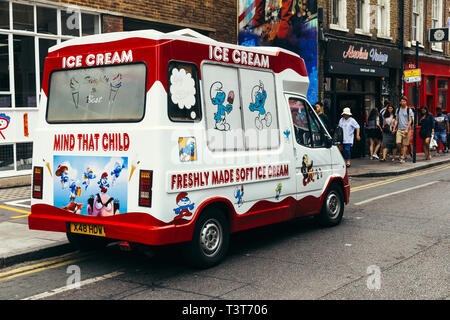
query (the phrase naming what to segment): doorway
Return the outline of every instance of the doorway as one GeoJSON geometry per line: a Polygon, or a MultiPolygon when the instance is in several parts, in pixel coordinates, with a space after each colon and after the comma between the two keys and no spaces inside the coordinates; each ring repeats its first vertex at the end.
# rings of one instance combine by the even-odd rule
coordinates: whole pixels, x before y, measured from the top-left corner
{"type": "Polygon", "coordinates": [[[352,117],[357,121],[360,126],[360,134],[361,140],[357,141],[355,136],[354,144],[351,153],[352,158],[359,158],[365,156],[365,143],[366,145],[365,136],[365,127],[364,104],[364,95],[354,95],[346,94],[344,95],[337,95],[336,106],[337,121],[339,122],[342,112],[345,107],[349,107],[351,109],[352,117]]]}

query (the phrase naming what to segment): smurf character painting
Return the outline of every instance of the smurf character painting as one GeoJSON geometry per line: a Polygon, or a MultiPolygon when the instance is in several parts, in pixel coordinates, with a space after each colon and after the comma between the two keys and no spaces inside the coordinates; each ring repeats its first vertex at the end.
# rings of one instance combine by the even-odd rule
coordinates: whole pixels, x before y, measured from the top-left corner
{"type": "Polygon", "coordinates": [[[112,172],[111,170],[111,175],[112,179],[111,184],[113,187],[115,183],[118,178],[119,178],[120,174],[125,167],[126,166],[122,163],[121,165],[119,162],[115,162],[114,168],[112,172]]]}
{"type": "Polygon", "coordinates": [[[108,175],[105,171],[101,176],[100,180],[96,183],[99,185],[100,190],[102,193],[106,193],[108,188],[110,187],[108,180],[108,175]]]}
{"type": "Polygon", "coordinates": [[[90,183],[90,181],[96,178],[96,176],[91,168],[87,168],[83,175],[83,178],[84,180],[82,184],[85,188],[85,190],[89,187],[90,183]]]}
{"type": "Polygon", "coordinates": [[[215,126],[216,129],[222,131],[226,131],[230,130],[230,125],[226,119],[227,115],[232,111],[232,105],[234,101],[234,92],[230,90],[227,100],[228,104],[226,106],[224,105],[226,96],[226,94],[223,90],[223,85],[220,81],[216,81],[211,85],[210,90],[210,97],[212,104],[217,106],[217,112],[214,114],[215,126]]]}
{"type": "Polygon", "coordinates": [[[282,183],[278,184],[275,190],[276,194],[275,199],[278,200],[279,200],[280,195],[282,190],[282,184],[280,184],[282,183]]]}
{"type": "Polygon", "coordinates": [[[177,208],[173,209],[176,215],[175,219],[174,220],[180,219],[184,217],[188,217],[192,216],[192,212],[189,210],[193,210],[195,204],[190,202],[192,201],[188,198],[188,193],[184,192],[183,192],[179,194],[178,195],[176,199],[177,208]]]}
{"type": "Polygon", "coordinates": [[[81,187],[77,185],[77,182],[73,180],[72,180],[69,185],[70,195],[69,199],[71,202],[75,201],[76,197],[80,196],[81,194],[81,187]]]}
{"type": "Polygon", "coordinates": [[[196,155],[196,141],[195,137],[186,137],[184,138],[179,138],[179,153],[180,161],[183,162],[187,162],[196,160],[197,156],[196,155]]]}
{"type": "Polygon", "coordinates": [[[237,204],[239,207],[243,204],[244,188],[242,184],[241,186],[236,188],[234,194],[234,196],[237,200],[237,204]]]}
{"type": "Polygon", "coordinates": [[[68,166],[65,164],[59,164],[55,173],[56,177],[60,177],[60,181],[63,189],[65,188],[69,180],[68,173],[68,166]]]}
{"type": "Polygon", "coordinates": [[[264,85],[262,81],[259,81],[259,85],[254,86],[252,90],[252,101],[249,106],[250,111],[259,113],[255,120],[255,125],[257,129],[262,130],[264,123],[267,128],[272,124],[272,116],[270,112],[266,112],[265,108],[265,104],[267,97],[267,93],[265,89],[264,90],[264,85]]]}

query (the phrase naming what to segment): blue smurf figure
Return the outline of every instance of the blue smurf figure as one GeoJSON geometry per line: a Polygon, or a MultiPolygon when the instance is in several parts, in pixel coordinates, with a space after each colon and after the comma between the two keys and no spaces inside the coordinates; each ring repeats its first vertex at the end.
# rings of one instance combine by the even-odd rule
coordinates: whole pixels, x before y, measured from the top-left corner
{"type": "Polygon", "coordinates": [[[111,170],[111,175],[112,179],[111,184],[114,185],[116,181],[119,177],[122,170],[124,169],[125,165],[118,162],[116,162],[114,166],[114,168],[112,172],[111,170]]]}
{"type": "Polygon", "coordinates": [[[89,187],[90,183],[90,181],[96,178],[96,176],[91,168],[87,168],[83,175],[84,180],[82,184],[85,188],[85,190],[89,187]]]}
{"type": "Polygon", "coordinates": [[[235,190],[234,196],[237,200],[237,204],[239,207],[243,204],[244,188],[242,184],[240,188],[238,186],[235,190]]]}
{"type": "Polygon", "coordinates": [[[213,105],[217,105],[217,111],[214,115],[215,122],[215,129],[222,131],[226,131],[230,130],[230,124],[228,124],[226,120],[226,116],[232,111],[232,106],[234,99],[234,92],[230,90],[227,100],[228,104],[225,106],[224,104],[226,96],[225,92],[223,90],[223,85],[220,81],[216,81],[211,85],[210,90],[210,98],[213,105]]]}
{"type": "Polygon", "coordinates": [[[69,200],[72,201],[70,202],[75,201],[76,197],[80,195],[81,189],[77,184],[76,181],[72,180],[71,181],[69,185],[70,195],[69,200]]]}
{"type": "Polygon", "coordinates": [[[109,188],[108,177],[108,175],[105,171],[101,176],[100,180],[96,183],[98,184],[100,189],[102,193],[106,193],[107,192],[107,188],[109,188]]]}
{"type": "Polygon", "coordinates": [[[250,111],[254,112],[258,112],[258,116],[255,119],[255,124],[256,128],[260,130],[263,129],[263,123],[267,127],[271,126],[272,120],[272,116],[270,112],[266,112],[265,108],[265,104],[267,97],[267,93],[265,89],[264,90],[264,85],[262,81],[259,81],[259,85],[254,86],[252,90],[252,101],[249,106],[250,111]]]}
{"type": "Polygon", "coordinates": [[[192,137],[192,138],[187,139],[184,148],[180,148],[180,159],[182,162],[191,161],[195,159],[195,148],[196,150],[195,143],[195,138],[192,137]]]}

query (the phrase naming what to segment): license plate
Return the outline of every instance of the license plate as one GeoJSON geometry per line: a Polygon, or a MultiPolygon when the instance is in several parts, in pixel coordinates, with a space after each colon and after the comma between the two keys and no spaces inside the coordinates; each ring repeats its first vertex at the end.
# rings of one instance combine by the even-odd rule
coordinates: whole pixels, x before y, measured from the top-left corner
{"type": "Polygon", "coordinates": [[[73,233],[85,234],[89,235],[105,237],[105,227],[101,225],[86,224],[76,223],[71,223],[70,226],[70,232],[73,233]]]}

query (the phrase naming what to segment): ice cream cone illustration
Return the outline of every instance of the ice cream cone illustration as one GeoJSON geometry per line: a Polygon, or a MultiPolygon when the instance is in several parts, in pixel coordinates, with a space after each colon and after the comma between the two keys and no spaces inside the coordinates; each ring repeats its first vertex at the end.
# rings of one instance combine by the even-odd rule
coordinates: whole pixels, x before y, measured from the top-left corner
{"type": "Polygon", "coordinates": [[[50,163],[45,161],[45,159],[42,160],[44,161],[46,166],[48,169],[51,176],[52,176],[52,172],[50,167],[50,163]]]}
{"type": "Polygon", "coordinates": [[[121,73],[118,73],[118,74],[114,76],[110,82],[110,92],[109,101],[110,103],[114,102],[116,97],[119,90],[122,85],[122,77],[121,73]]]}
{"type": "Polygon", "coordinates": [[[129,180],[130,181],[136,168],[136,166],[141,162],[139,161],[136,163],[132,163],[131,165],[131,169],[130,173],[129,180]]]}
{"type": "Polygon", "coordinates": [[[72,97],[75,107],[78,108],[79,102],[79,93],[80,85],[78,81],[73,77],[70,80],[70,87],[72,91],[72,97]]]}

